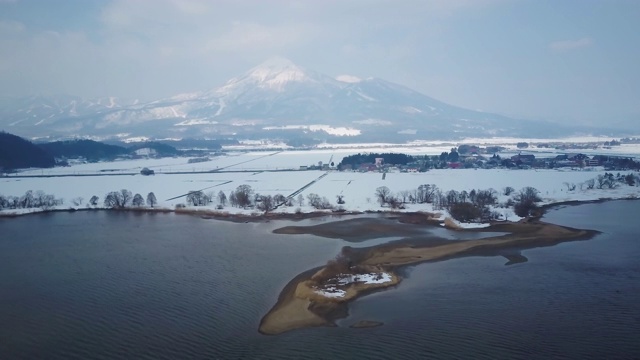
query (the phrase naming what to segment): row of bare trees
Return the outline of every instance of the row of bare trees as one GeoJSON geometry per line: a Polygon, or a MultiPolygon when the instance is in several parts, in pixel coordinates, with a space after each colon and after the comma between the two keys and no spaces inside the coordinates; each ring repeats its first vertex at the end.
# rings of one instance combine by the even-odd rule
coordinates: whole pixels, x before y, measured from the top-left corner
{"type": "MultiPolygon", "coordinates": [[[[106,194],[103,203],[105,208],[118,209],[122,209],[130,206],[137,207],[143,207],[145,204],[145,200],[140,194],[136,193],[135,195],[130,191],[126,189],[122,189],[118,191],[112,191],[106,194]]],[[[146,205],[153,207],[158,204],[154,192],[149,192],[146,198],[146,205]]],[[[93,206],[97,206],[99,199],[95,194],[89,201],[89,204],[93,206]]]]}
{"type": "MultiPolygon", "coordinates": [[[[188,205],[195,206],[205,206],[210,204],[217,199],[218,204],[218,208],[224,208],[229,203],[232,207],[247,208],[255,208],[264,212],[268,212],[279,206],[293,206],[293,200],[281,194],[271,195],[262,195],[255,192],[250,185],[243,184],[239,186],[227,196],[223,191],[219,191],[216,195],[212,192],[206,194],[201,191],[192,191],[187,194],[186,200],[188,205]]],[[[297,199],[300,200],[301,196],[297,199]]]]}
{"type": "MultiPolygon", "coordinates": [[[[498,192],[493,188],[467,191],[461,191],[451,190],[444,192],[435,185],[431,184],[424,184],[413,190],[400,191],[396,196],[387,186],[378,187],[375,192],[375,197],[382,207],[386,206],[396,209],[403,208],[405,203],[428,203],[433,205],[434,209],[439,210],[445,209],[456,219],[463,222],[476,221],[487,221],[499,218],[500,214],[491,211],[491,207],[498,205],[498,192]]],[[[511,196],[510,200],[504,206],[513,207],[515,213],[519,216],[531,216],[537,208],[537,203],[541,201],[538,190],[532,187],[526,187],[517,192],[513,187],[505,187],[501,192],[506,196],[511,196]]]]}
{"type": "Polygon", "coordinates": [[[564,184],[568,191],[574,191],[577,187],[581,190],[602,189],[615,189],[622,185],[635,186],[640,186],[640,176],[633,173],[624,174],[618,173],[615,175],[612,173],[606,173],[578,184],[566,182],[564,184]]]}
{"type": "MultiPolygon", "coordinates": [[[[205,206],[211,204],[216,198],[219,209],[224,208],[228,202],[230,206],[241,208],[253,208],[265,212],[271,211],[281,206],[291,207],[296,205],[302,207],[305,203],[305,197],[300,194],[295,198],[285,196],[281,194],[271,195],[262,195],[254,191],[250,185],[243,184],[239,186],[234,190],[230,192],[228,196],[221,190],[215,197],[213,192],[206,194],[201,191],[192,191],[187,194],[186,201],[188,205],[195,206],[205,206]]],[[[316,209],[335,209],[335,207],[326,197],[322,197],[311,192],[306,199],[309,205],[316,209]]],[[[344,196],[338,196],[337,204],[344,204],[344,196]]]]}
{"type": "Polygon", "coordinates": [[[0,195],[0,210],[7,209],[18,209],[39,208],[46,210],[63,204],[63,199],[56,199],[54,195],[48,194],[40,190],[37,191],[27,190],[23,196],[8,196],[0,195]]]}

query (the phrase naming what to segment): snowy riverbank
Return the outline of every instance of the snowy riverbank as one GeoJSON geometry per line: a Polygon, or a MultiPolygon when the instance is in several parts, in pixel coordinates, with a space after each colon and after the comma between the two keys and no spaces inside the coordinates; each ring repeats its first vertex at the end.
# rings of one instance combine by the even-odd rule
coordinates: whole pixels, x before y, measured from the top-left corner
{"type": "MultiPolygon", "coordinates": [[[[505,205],[511,196],[505,194],[504,189],[509,186],[517,190],[529,186],[539,190],[543,205],[573,201],[592,201],[602,199],[640,198],[640,187],[620,183],[614,188],[589,188],[583,184],[606,173],[603,168],[591,168],[587,170],[562,170],[452,169],[434,170],[423,173],[388,173],[383,177],[381,173],[372,172],[306,171],[220,172],[202,174],[160,174],[153,176],[131,175],[101,176],[39,177],[20,178],[8,177],[0,178],[0,195],[20,197],[30,190],[34,191],[41,190],[64,202],[52,208],[62,210],[92,208],[102,208],[106,193],[126,189],[145,198],[149,192],[153,192],[158,200],[156,208],[171,210],[186,203],[186,193],[198,190],[212,195],[214,201],[205,206],[188,206],[188,210],[216,213],[226,216],[238,215],[243,216],[258,215],[262,212],[254,208],[242,208],[219,204],[217,196],[221,191],[228,196],[240,185],[249,185],[254,193],[266,196],[282,195],[286,197],[307,186],[301,193],[303,204],[298,202],[299,196],[292,198],[292,206],[282,206],[272,211],[275,215],[316,212],[306,199],[312,193],[329,200],[331,204],[345,212],[388,211],[389,207],[379,205],[376,196],[376,189],[385,186],[397,197],[405,196],[424,184],[435,185],[444,193],[450,190],[461,191],[496,189],[498,204],[491,209],[501,214],[502,218],[511,221],[519,220],[511,208],[505,205]],[[98,197],[97,206],[87,204],[92,196],[98,197]],[[344,204],[337,204],[337,196],[342,197],[344,204]]],[[[393,211],[442,213],[442,221],[448,214],[428,203],[406,203],[403,208],[393,211]]],[[[0,215],[16,215],[40,211],[40,209],[3,209],[0,215]]]]}

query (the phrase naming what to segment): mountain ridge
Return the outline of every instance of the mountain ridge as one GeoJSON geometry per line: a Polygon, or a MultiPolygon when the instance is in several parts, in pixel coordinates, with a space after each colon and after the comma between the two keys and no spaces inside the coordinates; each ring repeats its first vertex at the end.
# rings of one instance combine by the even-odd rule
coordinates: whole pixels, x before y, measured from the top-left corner
{"type": "Polygon", "coordinates": [[[299,66],[285,58],[272,58],[217,87],[204,91],[178,94],[168,98],[144,103],[120,101],[113,97],[89,100],[73,97],[56,100],[37,98],[9,104],[5,101],[0,102],[0,128],[33,136],[93,136],[112,137],[133,136],[185,138],[189,137],[288,138],[308,137],[327,140],[340,136],[349,136],[354,142],[375,140],[402,141],[419,139],[510,136],[514,137],[553,136],[567,135],[585,129],[511,118],[497,114],[481,112],[447,104],[404,86],[374,77],[363,79],[344,74],[336,78],[299,66]],[[337,127],[348,131],[334,131],[337,127]]]}

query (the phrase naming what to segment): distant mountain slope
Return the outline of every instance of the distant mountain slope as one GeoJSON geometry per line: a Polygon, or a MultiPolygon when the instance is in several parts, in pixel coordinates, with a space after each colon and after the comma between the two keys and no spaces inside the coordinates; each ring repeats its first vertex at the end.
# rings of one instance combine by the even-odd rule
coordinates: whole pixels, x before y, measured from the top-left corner
{"type": "Polygon", "coordinates": [[[124,154],[128,154],[129,150],[123,147],[114,145],[110,145],[90,140],[69,140],[65,141],[58,141],[47,143],[39,144],[40,147],[53,156],[57,158],[73,158],[82,157],[92,161],[112,159],[124,154]]]}
{"type": "Polygon", "coordinates": [[[56,158],[84,158],[90,161],[107,160],[111,160],[123,155],[135,155],[137,151],[142,150],[143,155],[150,155],[159,157],[180,155],[180,151],[168,144],[157,142],[139,142],[126,146],[107,144],[91,140],[74,140],[56,141],[37,145],[56,158]]]}
{"type": "Polygon", "coordinates": [[[268,138],[334,140],[347,137],[349,141],[403,141],[415,139],[510,136],[517,137],[549,137],[571,135],[577,133],[604,131],[514,119],[504,116],[465,109],[447,104],[400,85],[374,78],[361,79],[351,76],[341,76],[336,79],[320,73],[302,68],[285,59],[275,58],[251,69],[242,75],[231,79],[220,87],[207,91],[183,94],[143,104],[123,103],[114,98],[98,100],[84,100],[77,98],[59,98],[53,99],[35,98],[12,102],[0,101],[0,126],[34,136],[134,136],[182,138],[190,137],[227,138],[268,138]]]}
{"type": "Polygon", "coordinates": [[[54,158],[39,147],[29,141],[15,135],[3,132],[0,132],[0,168],[6,170],[10,170],[22,168],[37,167],[46,168],[55,166],[55,162],[54,158]]]}

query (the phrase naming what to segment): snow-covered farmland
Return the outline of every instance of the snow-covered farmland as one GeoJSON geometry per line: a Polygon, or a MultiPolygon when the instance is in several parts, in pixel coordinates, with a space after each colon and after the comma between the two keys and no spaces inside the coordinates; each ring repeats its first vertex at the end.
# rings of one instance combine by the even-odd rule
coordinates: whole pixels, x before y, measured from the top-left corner
{"type": "Polygon", "coordinates": [[[69,174],[73,175],[137,173],[144,167],[154,170],[156,173],[183,172],[230,171],[261,171],[291,169],[298,169],[302,166],[316,165],[320,162],[327,165],[331,162],[339,163],[343,157],[354,152],[329,150],[320,150],[316,151],[262,151],[227,153],[221,156],[210,156],[210,161],[190,163],[188,158],[183,157],[152,159],[143,159],[77,164],[67,167],[59,167],[48,169],[33,169],[21,171],[19,175],[58,175],[69,174]]]}
{"type": "MultiPolygon", "coordinates": [[[[189,158],[173,158],[130,160],[81,164],[61,168],[27,170],[15,175],[0,178],[0,196],[22,196],[27,190],[42,191],[64,201],[62,209],[84,207],[92,196],[98,196],[100,206],[108,192],[124,189],[146,196],[150,191],[156,195],[159,207],[173,209],[176,205],[186,203],[185,194],[197,190],[213,195],[214,202],[198,209],[213,210],[218,207],[217,194],[222,190],[227,196],[240,185],[250,185],[255,194],[288,196],[300,191],[306,202],[299,206],[297,193],[291,207],[281,206],[275,212],[313,211],[306,199],[312,192],[324,198],[337,207],[338,195],[345,201],[339,206],[348,211],[368,211],[384,210],[376,200],[376,188],[384,186],[401,199],[406,191],[412,191],[425,184],[435,185],[444,192],[492,188],[497,190],[501,204],[509,198],[501,193],[506,186],[520,189],[529,185],[539,190],[544,203],[551,203],[575,200],[582,201],[604,198],[640,197],[640,187],[632,187],[622,184],[614,189],[584,189],[579,185],[606,172],[601,168],[588,167],[581,170],[563,169],[559,170],[455,169],[432,170],[424,173],[407,173],[391,172],[384,175],[377,172],[341,172],[334,170],[298,170],[303,166],[338,163],[346,156],[359,152],[399,152],[413,154],[429,154],[428,149],[444,149],[450,145],[431,143],[408,147],[373,147],[365,149],[328,148],[303,151],[257,151],[228,153],[222,156],[213,156],[206,162],[188,163],[189,158]],[[155,170],[156,176],[140,176],[140,169],[145,167],[155,170]],[[565,184],[576,184],[571,192],[565,184]]],[[[434,211],[431,204],[407,204],[403,211],[434,211]]],[[[243,214],[256,213],[256,209],[240,209],[227,205],[220,211],[243,214]]],[[[509,209],[495,209],[510,219],[517,219],[509,209]]],[[[640,152],[633,148],[625,149],[637,156],[640,152]]]]}
{"type": "Polygon", "coordinates": [[[503,154],[512,155],[521,152],[525,154],[534,154],[538,157],[553,157],[557,155],[582,153],[588,155],[604,155],[640,158],[640,144],[622,144],[618,146],[606,147],[601,146],[603,142],[612,140],[609,138],[584,136],[586,137],[574,137],[558,139],[540,139],[502,138],[480,139],[472,138],[455,141],[416,141],[405,144],[377,143],[347,144],[322,144],[317,146],[320,148],[341,151],[351,150],[351,153],[360,152],[399,152],[414,155],[438,155],[442,152],[448,152],[453,148],[463,144],[478,145],[482,147],[491,146],[503,146],[506,150],[503,154]],[[539,148],[535,145],[540,143],[551,144],[591,144],[597,148],[571,149],[539,148]],[[516,145],[521,142],[526,142],[532,145],[528,149],[519,149],[516,145]]]}
{"type": "MultiPolygon", "coordinates": [[[[222,191],[228,195],[240,185],[249,185],[255,193],[263,195],[281,194],[287,196],[310,184],[301,194],[305,197],[311,193],[324,197],[337,206],[336,201],[338,195],[342,196],[346,204],[340,205],[347,211],[383,210],[376,200],[375,192],[378,187],[385,186],[397,195],[406,190],[413,190],[424,184],[434,184],[443,191],[494,188],[500,193],[499,202],[508,200],[500,191],[509,185],[517,190],[526,186],[532,186],[539,190],[545,204],[573,200],[594,200],[602,198],[617,198],[640,197],[640,187],[632,187],[621,184],[618,188],[581,190],[579,184],[603,174],[603,170],[584,171],[558,170],[512,170],[500,169],[484,170],[462,169],[430,170],[424,173],[387,173],[383,180],[383,174],[374,172],[304,171],[224,172],[201,174],[158,174],[153,176],[133,175],[46,177],[21,178],[17,177],[0,178],[0,195],[20,196],[29,190],[41,190],[64,200],[63,208],[73,207],[72,200],[82,197],[85,204],[94,194],[100,198],[100,204],[108,192],[123,189],[146,196],[148,192],[154,192],[161,207],[174,208],[176,204],[184,204],[187,192],[198,190],[215,195],[222,191]],[[575,190],[569,191],[565,183],[578,185],[575,190]]],[[[301,206],[295,200],[293,207],[279,207],[278,212],[312,211],[308,204],[301,206]]],[[[407,204],[405,211],[433,211],[431,204],[407,204]]],[[[231,213],[251,213],[257,210],[238,209],[227,205],[223,211],[231,213]]],[[[215,209],[217,205],[214,196],[214,203],[200,209],[215,209]]]]}

